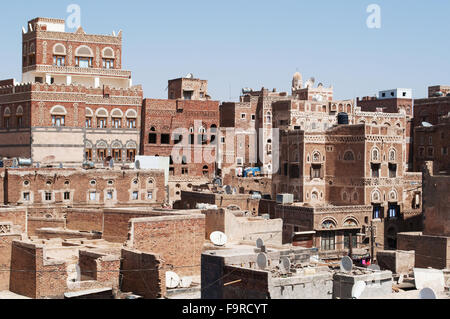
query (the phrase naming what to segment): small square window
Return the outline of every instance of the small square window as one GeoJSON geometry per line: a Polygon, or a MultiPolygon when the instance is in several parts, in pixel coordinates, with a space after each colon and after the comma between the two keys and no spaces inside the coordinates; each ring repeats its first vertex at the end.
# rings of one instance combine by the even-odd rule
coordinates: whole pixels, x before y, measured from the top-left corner
{"type": "Polygon", "coordinates": [[[50,192],[46,192],[45,195],[45,200],[47,201],[51,201],[52,199],[52,193],[50,192]]]}
{"type": "Polygon", "coordinates": [[[138,200],[139,196],[139,192],[138,191],[134,191],[132,194],[132,200],[138,200]]]}
{"type": "Polygon", "coordinates": [[[148,192],[147,194],[147,198],[148,200],[152,200],[153,198],[153,192],[148,192]]]}
{"type": "Polygon", "coordinates": [[[244,120],[246,119],[246,113],[241,113],[241,119],[244,120]]]}
{"type": "Polygon", "coordinates": [[[112,200],[113,198],[113,196],[114,192],[110,190],[111,191],[107,191],[106,195],[106,199],[108,200],[112,200]]]}
{"type": "Polygon", "coordinates": [[[23,194],[23,200],[26,201],[30,201],[30,193],[28,192],[24,193],[23,194]]]}

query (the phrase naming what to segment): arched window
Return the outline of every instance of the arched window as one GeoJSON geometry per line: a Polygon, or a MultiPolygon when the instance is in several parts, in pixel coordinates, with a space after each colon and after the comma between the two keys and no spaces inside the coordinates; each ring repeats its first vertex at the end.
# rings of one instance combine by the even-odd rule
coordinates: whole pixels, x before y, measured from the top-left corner
{"type": "Polygon", "coordinates": [[[85,125],[86,128],[92,128],[92,119],[94,114],[91,108],[86,107],[85,112],[86,116],[85,125]]]}
{"type": "Polygon", "coordinates": [[[314,154],[313,152],[313,162],[320,162],[321,160],[321,154],[319,152],[315,152],[314,154]]]}
{"type": "Polygon", "coordinates": [[[75,52],[75,65],[76,67],[85,68],[92,68],[93,64],[93,59],[94,55],[92,50],[87,46],[83,45],[83,46],[78,47],[75,52]]]}
{"type": "Polygon", "coordinates": [[[18,128],[22,128],[23,126],[23,113],[24,115],[23,107],[20,105],[19,105],[16,110],[17,126],[18,128]]]}
{"type": "Polygon", "coordinates": [[[380,153],[378,149],[379,148],[373,148],[372,151],[372,161],[380,161],[380,153]]]}
{"type": "Polygon", "coordinates": [[[108,146],[106,142],[104,141],[100,141],[96,143],[97,155],[97,161],[105,161],[108,155],[108,146]]]}
{"type": "Polygon", "coordinates": [[[52,117],[52,126],[55,127],[61,127],[65,126],[65,116],[67,113],[65,107],[59,105],[55,105],[50,111],[50,113],[52,117]]]}
{"type": "Polygon", "coordinates": [[[130,162],[135,162],[135,158],[137,153],[137,143],[134,141],[129,141],[126,143],[127,155],[127,161],[130,162]]]}
{"type": "Polygon", "coordinates": [[[344,154],[344,161],[354,161],[355,159],[355,157],[353,151],[349,151],[351,150],[347,151],[344,154]]]}
{"type": "Polygon", "coordinates": [[[343,227],[350,227],[348,228],[352,227],[353,228],[358,227],[358,224],[356,220],[352,218],[348,218],[343,224],[343,227]]]}
{"type": "Polygon", "coordinates": [[[115,109],[111,111],[112,124],[113,128],[114,128],[118,129],[122,127],[122,123],[123,113],[120,109],[115,109]]]}
{"type": "Polygon", "coordinates": [[[66,49],[64,45],[60,43],[58,43],[54,45],[53,50],[53,65],[58,66],[65,66],[66,49]]]}
{"type": "Polygon", "coordinates": [[[92,154],[93,145],[92,144],[90,141],[86,141],[85,144],[85,160],[91,162],[92,162],[93,159],[92,154]]]}
{"type": "Polygon", "coordinates": [[[203,165],[202,173],[203,171],[203,176],[208,176],[209,172],[209,168],[206,164],[204,167],[203,165]]]}
{"type": "Polygon", "coordinates": [[[135,110],[131,109],[129,110],[127,110],[126,115],[127,124],[127,128],[132,129],[136,128],[137,118],[137,113],[135,110]]]}
{"type": "Polygon", "coordinates": [[[311,193],[311,200],[316,201],[320,198],[318,197],[318,192],[314,191],[311,193]]]}
{"type": "Polygon", "coordinates": [[[395,161],[396,159],[396,151],[393,149],[392,148],[389,152],[389,161],[395,161]]]}
{"type": "Polygon", "coordinates": [[[342,192],[342,200],[345,202],[349,201],[348,200],[348,196],[347,192],[343,191],[345,192],[342,192]]]}
{"type": "Polygon", "coordinates": [[[11,111],[9,107],[6,107],[3,114],[4,118],[4,128],[9,129],[10,127],[10,121],[11,111]]]}
{"type": "Polygon", "coordinates": [[[211,133],[210,142],[213,143],[216,141],[217,128],[217,125],[213,124],[212,124],[210,128],[210,135],[211,133]]]}
{"type": "Polygon", "coordinates": [[[398,201],[397,200],[397,192],[394,190],[392,190],[389,194],[389,201],[394,202],[398,201]]]}
{"type": "Polygon", "coordinates": [[[111,144],[112,154],[112,158],[117,162],[121,162],[122,160],[122,149],[123,147],[121,142],[119,141],[115,141],[111,144]]]}
{"type": "Polygon", "coordinates": [[[103,68],[109,69],[113,69],[114,67],[114,59],[115,61],[114,51],[112,48],[106,47],[108,48],[104,48],[102,52],[103,64],[103,68]]]}
{"type": "Polygon", "coordinates": [[[336,223],[334,221],[330,220],[325,220],[321,225],[322,228],[325,229],[335,229],[336,227],[336,223]]]}
{"type": "Polygon", "coordinates": [[[97,124],[97,128],[107,128],[107,124],[108,112],[107,110],[103,108],[99,108],[96,112],[97,124]]]}
{"type": "Polygon", "coordinates": [[[371,198],[372,198],[372,202],[377,203],[381,201],[381,194],[378,190],[374,190],[372,193],[371,198]]]}
{"type": "Polygon", "coordinates": [[[149,144],[157,144],[157,134],[155,133],[156,131],[155,127],[151,127],[149,135],[149,144]]]}

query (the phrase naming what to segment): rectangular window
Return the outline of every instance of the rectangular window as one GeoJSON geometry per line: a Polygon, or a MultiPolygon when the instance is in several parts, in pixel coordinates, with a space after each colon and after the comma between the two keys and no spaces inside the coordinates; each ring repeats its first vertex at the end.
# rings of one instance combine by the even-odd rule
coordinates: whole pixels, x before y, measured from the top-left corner
{"type": "Polygon", "coordinates": [[[119,162],[123,161],[122,160],[122,150],[118,149],[113,149],[113,157],[114,161],[119,162]]]}
{"type": "Polygon", "coordinates": [[[65,66],[65,57],[63,56],[54,56],[53,63],[54,66],[65,66]]]}
{"type": "Polygon", "coordinates": [[[194,145],[195,141],[195,135],[193,134],[191,134],[189,139],[189,143],[190,145],[194,145]]]}
{"type": "Polygon", "coordinates": [[[61,127],[65,126],[65,116],[57,115],[53,115],[52,118],[52,126],[55,127],[61,127]]]}
{"type": "Polygon", "coordinates": [[[98,150],[97,151],[97,161],[104,161],[106,158],[107,150],[105,149],[100,149],[98,150]]]}
{"type": "Polygon", "coordinates": [[[90,201],[96,201],[97,199],[97,193],[95,192],[91,192],[90,191],[89,196],[90,201]]]}
{"type": "Polygon", "coordinates": [[[127,119],[127,126],[129,129],[133,129],[136,128],[136,119],[127,119]]]}
{"type": "Polygon", "coordinates": [[[108,191],[107,191],[106,195],[106,199],[108,200],[112,200],[113,198],[113,194],[114,192],[110,190],[108,191]]]}
{"type": "Polygon", "coordinates": [[[18,128],[22,128],[23,123],[22,118],[22,116],[17,116],[17,126],[18,128]]]}
{"type": "Polygon", "coordinates": [[[70,200],[70,192],[64,192],[64,200],[70,200]]]}
{"type": "Polygon", "coordinates": [[[320,178],[318,179],[322,178],[321,174],[322,170],[322,165],[318,164],[313,164],[312,167],[312,178],[320,178]]]}
{"type": "Polygon", "coordinates": [[[188,168],[184,168],[183,166],[182,171],[182,175],[188,175],[189,173],[188,168]]]}
{"type": "Polygon", "coordinates": [[[132,200],[138,200],[139,196],[139,192],[138,191],[134,191],[132,194],[132,200]]]}
{"type": "Polygon", "coordinates": [[[97,128],[107,128],[107,119],[105,118],[97,118],[97,128]]]}
{"type": "Polygon", "coordinates": [[[87,128],[92,128],[92,118],[88,117],[87,119],[86,117],[85,126],[87,128]]]}
{"type": "Polygon", "coordinates": [[[256,120],[256,115],[253,114],[251,117],[251,120],[254,121],[256,120]]]}
{"type": "Polygon", "coordinates": [[[434,148],[432,147],[428,147],[427,152],[427,156],[430,157],[434,157],[434,148]]]}
{"type": "Polygon", "coordinates": [[[448,155],[448,148],[447,147],[443,147],[441,153],[442,151],[442,155],[448,155]]]}
{"type": "Polygon", "coordinates": [[[85,68],[91,68],[92,66],[93,58],[77,57],[76,58],[76,67],[85,68]]]}
{"type": "Polygon", "coordinates": [[[85,153],[86,157],[86,161],[92,161],[92,149],[86,149],[85,153]]]}
{"type": "Polygon", "coordinates": [[[397,174],[397,165],[395,164],[390,163],[388,164],[389,168],[389,177],[392,178],[396,178],[397,174]]]}
{"type": "Polygon", "coordinates": [[[357,233],[359,233],[355,230],[356,231],[351,230],[353,231],[344,231],[344,249],[349,249],[350,247],[349,242],[350,244],[350,233],[352,238],[352,241],[351,239],[352,244],[352,248],[357,248],[357,233]]]}
{"type": "Polygon", "coordinates": [[[23,200],[26,201],[30,201],[30,194],[29,192],[25,192],[24,194],[23,192],[23,200]]]}
{"type": "Polygon", "coordinates": [[[129,149],[128,151],[127,149],[127,161],[130,162],[135,162],[136,152],[137,151],[133,149],[129,149]]]}
{"type": "Polygon", "coordinates": [[[119,118],[114,118],[113,121],[113,128],[119,129],[119,127],[120,129],[122,125],[121,124],[121,119],[119,118]]]}
{"type": "Polygon", "coordinates": [[[154,133],[150,133],[149,136],[149,144],[157,144],[157,135],[154,133]]]}
{"type": "Polygon", "coordinates": [[[382,213],[381,206],[379,205],[374,205],[373,208],[373,219],[381,219],[381,211],[382,213]]]}
{"type": "Polygon", "coordinates": [[[51,201],[52,199],[52,193],[50,192],[46,192],[45,195],[45,201],[51,201]]]}
{"type": "Polygon", "coordinates": [[[321,235],[321,250],[326,251],[335,250],[335,232],[333,231],[329,231],[325,232],[322,232],[321,235]]]}
{"type": "Polygon", "coordinates": [[[112,59],[103,59],[103,68],[109,69],[113,69],[114,67],[114,60],[112,59]]]}
{"type": "Polygon", "coordinates": [[[9,117],[5,117],[4,120],[4,128],[9,129],[9,117]]]}
{"type": "Polygon", "coordinates": [[[166,145],[170,144],[170,134],[161,134],[161,144],[166,144],[166,145]]]}
{"type": "Polygon", "coordinates": [[[381,177],[379,176],[380,166],[382,165],[378,164],[373,164],[372,162],[371,167],[372,178],[377,178],[381,177]]]}
{"type": "Polygon", "coordinates": [[[153,191],[152,193],[151,191],[147,193],[147,198],[148,200],[152,200],[153,198],[153,191]]]}
{"type": "Polygon", "coordinates": [[[399,210],[399,206],[395,204],[390,204],[389,207],[389,218],[396,218],[398,216],[399,210]]]}
{"type": "Polygon", "coordinates": [[[246,119],[246,113],[242,113],[241,115],[241,119],[244,120],[246,119]]]}

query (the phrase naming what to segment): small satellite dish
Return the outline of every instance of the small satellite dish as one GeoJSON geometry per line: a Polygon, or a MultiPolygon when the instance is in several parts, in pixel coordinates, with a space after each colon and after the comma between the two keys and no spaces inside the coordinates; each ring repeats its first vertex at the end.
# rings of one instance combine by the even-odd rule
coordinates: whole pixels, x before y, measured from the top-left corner
{"type": "Polygon", "coordinates": [[[193,79],[194,77],[195,76],[191,73],[188,73],[185,78],[189,79],[193,79]]]}
{"type": "Polygon", "coordinates": [[[425,127],[432,127],[433,125],[427,122],[422,122],[422,126],[425,127]]]}
{"type": "Polygon", "coordinates": [[[224,190],[226,194],[231,195],[233,192],[231,186],[227,185],[225,187],[224,185],[224,190]]]}
{"type": "Polygon", "coordinates": [[[291,264],[290,259],[286,257],[282,257],[280,261],[280,269],[283,274],[285,274],[289,273],[291,268],[291,264]]]}
{"type": "Polygon", "coordinates": [[[268,259],[266,254],[262,253],[260,253],[257,257],[257,264],[258,266],[261,270],[265,270],[268,266],[268,259]]]}
{"type": "Polygon", "coordinates": [[[381,271],[381,269],[378,265],[374,264],[372,264],[368,266],[367,269],[375,272],[376,271],[381,271]]]}
{"type": "Polygon", "coordinates": [[[192,277],[182,277],[180,283],[180,287],[183,288],[190,288],[191,285],[193,280],[192,281],[192,277]]]}
{"type": "Polygon", "coordinates": [[[347,256],[346,256],[344,257],[343,257],[340,263],[340,268],[342,272],[350,272],[352,270],[353,266],[353,262],[351,258],[347,256]]]}
{"type": "Polygon", "coordinates": [[[256,246],[259,250],[260,249],[264,246],[264,243],[263,239],[259,238],[259,240],[258,238],[256,242],[256,246]]]}
{"type": "Polygon", "coordinates": [[[363,281],[359,281],[355,283],[352,289],[352,293],[351,291],[352,297],[354,299],[359,299],[362,294],[366,288],[366,283],[363,281]]]}
{"type": "Polygon", "coordinates": [[[211,242],[216,246],[222,246],[226,245],[227,241],[227,235],[219,231],[214,231],[216,232],[211,233],[210,238],[211,242]]]}
{"type": "Polygon", "coordinates": [[[433,289],[429,288],[423,288],[419,293],[419,298],[422,299],[437,299],[437,297],[433,289]]]}
{"type": "Polygon", "coordinates": [[[141,166],[140,163],[140,162],[138,159],[135,163],[135,168],[139,170],[141,166]]]}
{"type": "Polygon", "coordinates": [[[170,271],[166,272],[166,287],[170,289],[172,289],[178,287],[180,280],[179,276],[174,272],[170,271]]]}

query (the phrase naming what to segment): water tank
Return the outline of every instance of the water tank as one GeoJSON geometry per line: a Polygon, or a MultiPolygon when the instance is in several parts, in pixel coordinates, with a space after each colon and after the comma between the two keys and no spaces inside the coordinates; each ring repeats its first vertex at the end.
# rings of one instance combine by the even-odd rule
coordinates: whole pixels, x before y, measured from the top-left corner
{"type": "Polygon", "coordinates": [[[30,159],[18,158],[18,165],[21,166],[31,166],[32,164],[32,160],[30,159]]]}
{"type": "Polygon", "coordinates": [[[294,198],[293,194],[278,194],[276,200],[277,204],[290,204],[294,203],[294,198]]]}
{"type": "Polygon", "coordinates": [[[343,112],[342,112],[340,113],[339,113],[337,117],[338,117],[338,124],[341,125],[348,125],[349,123],[349,118],[347,113],[343,112]]]}

